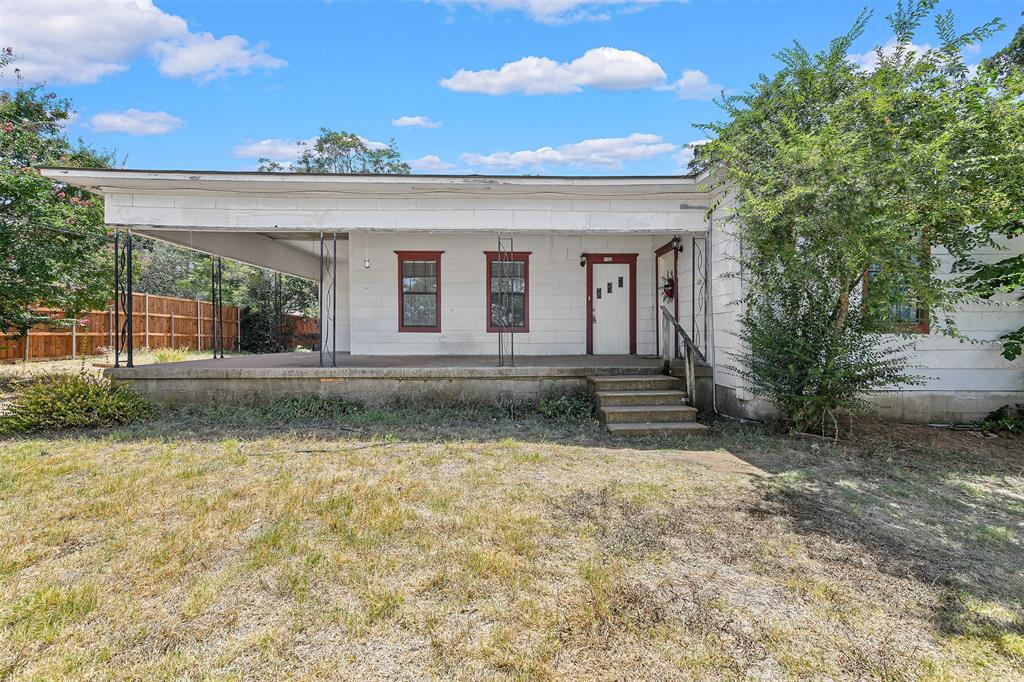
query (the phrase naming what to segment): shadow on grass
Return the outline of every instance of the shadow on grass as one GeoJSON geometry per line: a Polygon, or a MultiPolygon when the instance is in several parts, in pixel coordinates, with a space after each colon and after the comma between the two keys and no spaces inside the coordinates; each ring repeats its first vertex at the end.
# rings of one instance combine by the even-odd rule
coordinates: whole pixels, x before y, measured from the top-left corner
{"type": "Polygon", "coordinates": [[[890,424],[876,426],[851,444],[826,443],[799,450],[755,449],[736,454],[757,466],[776,475],[761,482],[761,503],[755,514],[786,516],[799,533],[824,536],[852,548],[851,555],[866,551],[880,570],[898,577],[911,576],[925,584],[944,588],[933,614],[937,629],[946,634],[988,641],[1006,655],[1024,665],[1024,567],[1024,440],[1017,438],[987,439],[976,433],[935,430],[919,426],[890,424]]]}

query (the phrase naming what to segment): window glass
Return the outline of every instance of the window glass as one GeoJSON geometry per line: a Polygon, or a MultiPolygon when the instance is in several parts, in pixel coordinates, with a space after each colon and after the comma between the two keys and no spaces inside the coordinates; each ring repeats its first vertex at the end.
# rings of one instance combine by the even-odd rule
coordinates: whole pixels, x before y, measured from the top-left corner
{"type": "Polygon", "coordinates": [[[436,327],[438,323],[438,285],[437,260],[401,259],[400,263],[402,279],[402,315],[401,326],[406,327],[436,327]]]}
{"type": "Polygon", "coordinates": [[[489,260],[490,294],[490,313],[489,322],[492,327],[503,328],[522,328],[526,326],[526,260],[502,261],[496,260],[489,260]]]}

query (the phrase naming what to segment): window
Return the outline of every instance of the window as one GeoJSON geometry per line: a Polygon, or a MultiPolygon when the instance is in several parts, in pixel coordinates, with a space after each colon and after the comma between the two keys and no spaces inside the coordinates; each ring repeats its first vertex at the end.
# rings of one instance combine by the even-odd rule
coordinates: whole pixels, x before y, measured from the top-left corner
{"type": "MultiPolygon", "coordinates": [[[[905,330],[929,334],[929,322],[927,310],[918,306],[909,305],[905,302],[893,302],[890,306],[889,319],[905,330]]],[[[874,265],[866,271],[864,279],[864,292],[865,298],[873,281],[877,278],[881,270],[880,266],[874,265]]]]}
{"type": "Polygon", "coordinates": [[[505,252],[499,256],[499,252],[485,252],[486,259],[487,295],[487,332],[507,331],[524,332],[529,331],[529,270],[528,266],[529,252],[505,252]]]}
{"type": "Polygon", "coordinates": [[[395,251],[398,257],[399,315],[399,332],[441,332],[441,320],[441,252],[395,251]]]}

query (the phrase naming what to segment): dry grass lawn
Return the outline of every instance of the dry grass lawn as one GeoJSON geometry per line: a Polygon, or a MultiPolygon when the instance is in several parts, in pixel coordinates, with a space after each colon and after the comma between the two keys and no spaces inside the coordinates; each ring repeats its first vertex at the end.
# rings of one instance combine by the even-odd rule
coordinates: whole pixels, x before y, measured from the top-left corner
{"type": "Polygon", "coordinates": [[[1024,676],[1024,482],[1021,440],[881,424],[849,445],[793,440],[728,423],[718,424],[707,438],[678,441],[614,441],[592,423],[565,426],[529,415],[513,421],[500,412],[417,407],[325,413],[306,403],[261,408],[192,406],[130,428],[0,440],[0,679],[647,679],[748,678],[1005,679],[1024,676]]]}

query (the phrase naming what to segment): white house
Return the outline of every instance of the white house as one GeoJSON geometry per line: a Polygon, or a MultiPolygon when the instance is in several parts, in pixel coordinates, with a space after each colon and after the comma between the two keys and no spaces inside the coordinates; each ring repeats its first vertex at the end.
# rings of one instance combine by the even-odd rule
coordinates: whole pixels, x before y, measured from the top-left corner
{"type": "MultiPolygon", "coordinates": [[[[416,358],[468,358],[463,364],[497,365],[499,346],[525,374],[527,366],[580,365],[570,358],[589,358],[599,370],[601,358],[658,358],[685,336],[709,367],[707,405],[735,415],[761,415],[765,408],[730,371],[742,282],[736,275],[738,244],[721,206],[707,213],[716,200],[695,178],[675,176],[608,177],[389,175],[381,176],[235,172],[67,169],[49,168],[43,174],[104,196],[107,224],[178,245],[322,282],[322,345],[330,366],[357,368],[367,380],[374,368],[414,367],[416,358]],[[666,279],[675,287],[672,298],[664,297],[666,279]]],[[[971,421],[1004,404],[1024,401],[1024,370],[1003,360],[994,344],[968,344],[924,330],[915,357],[928,383],[905,390],[879,393],[874,399],[886,415],[913,421],[971,421]]],[[[979,306],[956,313],[962,332],[987,341],[1024,324],[1024,313],[1018,308],[979,306]]],[[[118,376],[155,382],[172,370],[138,368],[118,376]]],[[[231,358],[219,361],[251,378],[268,371],[231,358]]],[[[322,379],[357,380],[353,369],[344,375],[317,374],[322,379]]],[[[985,258],[1005,258],[1005,251],[984,254],[985,258]]],[[[433,380],[420,372],[426,388],[433,380]]]]}

